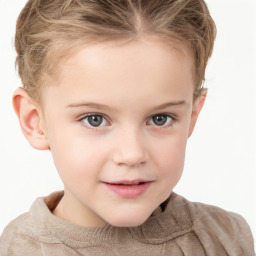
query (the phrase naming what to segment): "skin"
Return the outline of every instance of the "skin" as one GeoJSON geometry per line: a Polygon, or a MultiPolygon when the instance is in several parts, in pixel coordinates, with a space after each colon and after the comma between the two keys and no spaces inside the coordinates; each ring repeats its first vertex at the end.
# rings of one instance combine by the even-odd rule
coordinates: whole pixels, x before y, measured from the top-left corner
{"type": "Polygon", "coordinates": [[[137,226],[145,222],[152,213],[161,203],[167,199],[182,175],[187,140],[194,128],[199,113],[204,103],[205,93],[194,101],[193,94],[192,58],[189,52],[184,48],[177,52],[177,47],[168,45],[164,42],[154,39],[141,40],[122,44],[108,42],[84,46],[62,63],[60,76],[60,80],[48,80],[48,86],[43,89],[41,106],[31,99],[25,90],[20,88],[15,92],[13,100],[15,110],[19,118],[23,133],[34,148],[44,150],[50,150],[57,169],[64,185],[64,196],[53,212],[56,216],[76,224],[88,227],[99,227],[109,224],[117,226],[137,226]],[[126,198],[110,190],[106,183],[111,183],[119,181],[134,181],[139,179],[150,183],[147,189],[140,195],[126,198]],[[98,122],[96,127],[92,126],[91,118],[87,118],[87,114],[102,117],[102,123],[98,122]],[[156,122],[156,116],[163,122],[156,122]]]}

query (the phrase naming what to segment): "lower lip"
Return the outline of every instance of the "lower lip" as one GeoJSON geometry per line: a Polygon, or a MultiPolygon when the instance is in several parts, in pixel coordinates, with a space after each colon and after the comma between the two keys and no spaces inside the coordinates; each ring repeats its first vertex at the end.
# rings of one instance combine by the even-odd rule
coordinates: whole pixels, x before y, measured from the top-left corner
{"type": "Polygon", "coordinates": [[[114,184],[104,183],[109,190],[115,193],[121,197],[126,198],[135,198],[143,194],[148,188],[151,184],[153,182],[147,182],[142,184],[136,185],[118,185],[114,184]]]}

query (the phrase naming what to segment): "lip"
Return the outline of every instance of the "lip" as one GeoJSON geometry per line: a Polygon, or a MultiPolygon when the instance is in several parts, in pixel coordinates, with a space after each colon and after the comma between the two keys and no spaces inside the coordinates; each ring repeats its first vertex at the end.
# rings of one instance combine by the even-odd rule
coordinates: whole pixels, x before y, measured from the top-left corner
{"type": "Polygon", "coordinates": [[[150,186],[153,182],[154,181],[140,180],[134,180],[130,181],[128,180],[124,180],[124,181],[104,182],[103,183],[109,190],[113,192],[119,196],[123,198],[134,198],[138,197],[144,193],[146,192],[146,191],[150,186]]]}

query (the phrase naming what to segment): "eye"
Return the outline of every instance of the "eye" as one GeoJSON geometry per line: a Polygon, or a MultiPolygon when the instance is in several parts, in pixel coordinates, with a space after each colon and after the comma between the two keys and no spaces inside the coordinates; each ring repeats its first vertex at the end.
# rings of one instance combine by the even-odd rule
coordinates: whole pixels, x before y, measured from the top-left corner
{"type": "Polygon", "coordinates": [[[162,126],[168,126],[173,120],[174,119],[170,116],[165,114],[159,114],[152,116],[152,117],[149,121],[148,123],[151,125],[162,126]]]}
{"type": "Polygon", "coordinates": [[[101,127],[106,125],[107,123],[106,119],[101,115],[95,115],[91,114],[93,115],[88,115],[83,118],[82,121],[83,122],[88,126],[91,127],[101,127]]]}

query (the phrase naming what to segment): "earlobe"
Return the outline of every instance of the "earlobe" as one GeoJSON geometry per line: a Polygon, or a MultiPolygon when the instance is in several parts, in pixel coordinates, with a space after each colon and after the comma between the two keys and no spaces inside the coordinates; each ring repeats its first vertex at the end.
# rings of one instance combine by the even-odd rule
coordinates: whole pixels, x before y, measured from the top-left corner
{"type": "Polygon", "coordinates": [[[39,107],[29,95],[27,91],[22,88],[18,88],[15,92],[13,96],[13,105],[15,112],[18,117],[21,128],[24,135],[32,147],[39,150],[45,150],[49,149],[49,147],[45,131],[43,127],[43,118],[41,113],[40,115],[39,107]]]}
{"type": "Polygon", "coordinates": [[[195,127],[197,119],[201,110],[202,109],[206,99],[207,93],[207,89],[203,89],[199,96],[195,99],[193,106],[193,110],[192,111],[190,124],[188,136],[189,137],[191,136],[195,127]]]}

